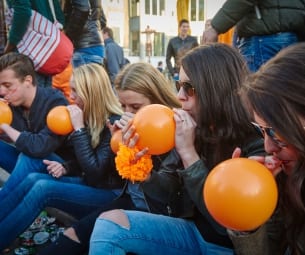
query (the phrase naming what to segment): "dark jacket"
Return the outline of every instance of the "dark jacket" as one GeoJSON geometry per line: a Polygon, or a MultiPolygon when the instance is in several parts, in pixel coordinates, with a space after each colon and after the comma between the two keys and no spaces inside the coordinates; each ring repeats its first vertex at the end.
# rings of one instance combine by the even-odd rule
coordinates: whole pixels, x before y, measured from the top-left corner
{"type": "MultiPolygon", "coordinates": [[[[8,39],[11,44],[17,45],[22,38],[25,33],[27,29],[28,23],[30,22],[31,12],[32,9],[38,12],[50,20],[54,21],[52,13],[47,0],[44,1],[40,0],[7,0],[8,7],[14,9],[14,13],[11,27],[10,28],[9,35],[8,39]]],[[[59,1],[53,0],[56,18],[60,23],[64,25],[64,16],[60,6],[59,1]]]]}
{"type": "MultiPolygon", "coordinates": [[[[203,199],[202,191],[206,178],[210,171],[202,160],[199,160],[186,169],[184,169],[178,155],[174,149],[169,156],[164,162],[158,172],[153,172],[151,177],[143,186],[144,192],[150,197],[158,198],[160,203],[167,207],[171,212],[172,216],[192,219],[195,223],[204,240],[223,246],[232,248],[232,243],[228,236],[226,229],[217,223],[208,212],[203,199]]],[[[256,139],[241,145],[240,146],[243,152],[242,157],[247,157],[255,155],[261,155],[265,153],[262,139],[256,139]]]]}
{"type": "Polygon", "coordinates": [[[70,1],[66,0],[65,3],[64,12],[66,19],[66,24],[64,28],[65,32],[72,42],[73,42],[74,48],[78,49],[82,48],[86,48],[95,46],[102,45],[101,31],[101,27],[105,25],[105,17],[102,10],[101,1],[95,0],[74,0],[70,1]],[[101,18],[104,17],[104,19],[101,18]]]}
{"type": "Polygon", "coordinates": [[[180,68],[179,60],[187,51],[199,45],[196,37],[191,36],[187,36],[185,39],[181,39],[178,35],[170,40],[167,47],[166,56],[166,62],[168,70],[171,75],[174,75],[174,73],[179,73],[179,66],[180,68]],[[172,56],[174,59],[174,68],[171,62],[172,56]]]}
{"type": "Polygon", "coordinates": [[[37,91],[34,99],[28,114],[25,114],[24,110],[21,106],[15,107],[11,107],[13,114],[13,120],[11,126],[21,132],[15,144],[16,147],[19,151],[24,153],[29,156],[37,158],[43,158],[57,150],[63,143],[66,137],[52,133],[48,128],[46,124],[46,116],[53,107],[61,105],[67,105],[67,101],[60,91],[50,88],[44,88],[37,86],[37,91]]]}
{"type": "Polygon", "coordinates": [[[124,65],[125,64],[125,60],[123,50],[123,48],[116,43],[113,39],[109,38],[108,38],[104,41],[105,45],[105,66],[109,76],[112,84],[113,84],[114,80],[116,76],[124,65]]]}
{"type": "Polygon", "coordinates": [[[304,28],[305,26],[305,5],[304,1],[300,0],[227,0],[211,21],[212,26],[220,33],[224,33],[236,24],[236,32],[239,37],[250,37],[256,35],[263,35],[274,34],[280,32],[294,32],[303,37],[305,32],[304,28]]]}
{"type": "MultiPolygon", "coordinates": [[[[70,141],[73,145],[77,161],[69,161],[63,164],[70,175],[81,175],[84,179],[85,183],[91,186],[99,188],[107,188],[111,189],[122,188],[123,184],[123,181],[116,170],[115,161],[114,162],[115,155],[112,151],[110,147],[111,134],[109,129],[105,126],[103,130],[100,135],[100,143],[96,148],[92,148],[91,143],[91,137],[86,129],[82,129],[71,134],[69,138],[70,141]]],[[[120,120],[120,116],[116,115],[110,117],[110,122],[112,123],[116,120],[120,120]]]]}

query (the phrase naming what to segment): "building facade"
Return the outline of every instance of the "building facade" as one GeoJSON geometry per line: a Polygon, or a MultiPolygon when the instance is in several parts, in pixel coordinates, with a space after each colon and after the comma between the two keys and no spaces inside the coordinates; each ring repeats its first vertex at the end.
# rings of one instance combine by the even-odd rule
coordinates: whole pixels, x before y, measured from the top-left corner
{"type": "MultiPolygon", "coordinates": [[[[142,61],[147,61],[155,65],[161,60],[165,63],[165,57],[168,41],[178,33],[177,4],[177,0],[102,0],[102,4],[108,21],[107,25],[113,29],[115,40],[125,49],[125,55],[131,62],[142,61]]],[[[188,17],[190,23],[192,35],[197,37],[200,43],[200,38],[204,29],[205,20],[212,17],[226,0],[189,0],[188,17]]]]}

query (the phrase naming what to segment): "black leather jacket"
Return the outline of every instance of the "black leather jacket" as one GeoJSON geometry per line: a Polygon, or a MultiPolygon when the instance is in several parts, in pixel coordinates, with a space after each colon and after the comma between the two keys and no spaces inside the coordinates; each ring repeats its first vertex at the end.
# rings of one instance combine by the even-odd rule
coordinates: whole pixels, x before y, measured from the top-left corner
{"type": "MultiPolygon", "coordinates": [[[[76,163],[75,161],[65,162],[64,166],[67,170],[69,175],[79,175],[83,176],[84,180],[88,185],[99,188],[105,188],[114,189],[123,187],[123,181],[116,170],[115,161],[114,162],[115,155],[112,151],[110,147],[111,134],[109,129],[105,126],[100,136],[100,143],[97,147],[93,149],[91,145],[91,137],[86,129],[82,129],[71,134],[70,139],[74,147],[74,151],[77,159],[76,163]]],[[[112,123],[116,120],[120,120],[120,116],[116,115],[110,117],[110,122],[112,123]]]]}
{"type": "Polygon", "coordinates": [[[75,49],[84,48],[100,45],[102,44],[101,34],[100,34],[102,26],[105,26],[105,16],[102,9],[101,1],[95,0],[66,0],[64,8],[64,12],[66,19],[66,24],[64,29],[66,34],[70,38],[73,43],[75,49]]]}

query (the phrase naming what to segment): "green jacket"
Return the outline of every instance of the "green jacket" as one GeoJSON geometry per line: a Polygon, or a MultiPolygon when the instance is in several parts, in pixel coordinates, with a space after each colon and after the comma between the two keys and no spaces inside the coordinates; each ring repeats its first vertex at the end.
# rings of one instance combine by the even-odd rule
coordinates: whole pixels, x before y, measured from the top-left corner
{"type": "Polygon", "coordinates": [[[305,33],[305,3],[301,0],[227,0],[222,7],[216,14],[211,21],[212,26],[219,33],[224,33],[234,26],[236,25],[236,32],[239,37],[250,37],[254,35],[263,35],[274,34],[280,32],[294,32],[303,37],[305,33]]]}
{"type": "MultiPolygon", "coordinates": [[[[32,9],[38,12],[50,20],[54,22],[48,0],[7,0],[8,7],[13,9],[14,11],[11,27],[9,33],[8,40],[12,45],[17,45],[22,38],[26,31],[31,15],[31,11],[32,9]]],[[[64,15],[62,11],[58,0],[53,0],[56,17],[58,21],[62,24],[64,24],[64,15]]]]}

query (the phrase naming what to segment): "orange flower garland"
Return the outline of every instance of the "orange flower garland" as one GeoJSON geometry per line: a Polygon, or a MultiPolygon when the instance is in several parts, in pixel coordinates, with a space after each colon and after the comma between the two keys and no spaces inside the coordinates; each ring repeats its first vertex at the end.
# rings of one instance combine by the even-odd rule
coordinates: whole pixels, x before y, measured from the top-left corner
{"type": "Polygon", "coordinates": [[[135,155],[140,151],[137,147],[133,148],[130,148],[120,143],[116,158],[115,159],[116,167],[119,174],[122,178],[128,179],[133,182],[138,181],[143,181],[146,179],[153,167],[151,156],[152,155],[145,155],[136,161],[135,160],[135,155]]]}

